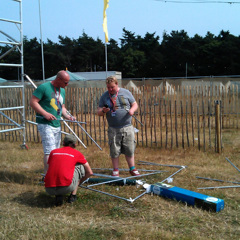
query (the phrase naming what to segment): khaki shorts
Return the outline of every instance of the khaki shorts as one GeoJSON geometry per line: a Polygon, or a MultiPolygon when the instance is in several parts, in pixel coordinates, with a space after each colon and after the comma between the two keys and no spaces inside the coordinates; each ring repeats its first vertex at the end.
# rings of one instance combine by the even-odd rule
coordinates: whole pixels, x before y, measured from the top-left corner
{"type": "Polygon", "coordinates": [[[67,186],[51,187],[45,188],[46,192],[51,195],[64,195],[69,193],[75,190],[76,189],[81,178],[83,178],[85,175],[85,170],[83,166],[79,164],[75,166],[75,168],[74,173],[71,185],[67,186]]]}
{"type": "Polygon", "coordinates": [[[129,126],[118,129],[110,127],[108,129],[108,137],[109,141],[110,153],[111,158],[116,158],[120,156],[120,154],[123,154],[129,157],[131,157],[134,155],[135,147],[136,149],[135,132],[133,126],[129,126]]]}

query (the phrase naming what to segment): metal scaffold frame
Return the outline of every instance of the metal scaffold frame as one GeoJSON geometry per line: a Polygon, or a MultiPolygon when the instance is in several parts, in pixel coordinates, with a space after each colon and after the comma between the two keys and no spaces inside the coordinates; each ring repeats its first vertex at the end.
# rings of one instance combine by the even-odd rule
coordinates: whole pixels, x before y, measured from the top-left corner
{"type": "MultiPolygon", "coordinates": [[[[5,32],[0,30],[0,44],[2,44],[6,46],[11,46],[11,48],[0,56],[0,60],[11,53],[12,52],[16,50],[19,54],[20,59],[20,63],[16,64],[17,63],[0,63],[0,67],[16,67],[21,69],[21,84],[16,86],[12,85],[8,86],[0,86],[0,89],[5,88],[21,88],[22,94],[22,106],[2,107],[0,109],[0,114],[11,122],[11,124],[1,123],[1,125],[10,126],[12,127],[2,130],[1,128],[0,133],[1,133],[13,131],[20,131],[21,134],[23,138],[23,144],[20,146],[23,148],[27,148],[26,142],[26,138],[25,133],[26,133],[25,124],[25,96],[24,91],[25,93],[24,82],[24,75],[23,52],[23,39],[22,16],[22,0],[10,0],[8,1],[13,1],[18,3],[16,7],[17,8],[18,6],[19,14],[19,19],[16,20],[0,18],[0,21],[9,24],[15,24],[19,32],[19,40],[17,40],[9,34],[5,32]],[[11,117],[4,114],[4,111],[14,110],[18,109],[21,114],[21,122],[20,124],[13,120],[11,117]],[[7,42],[2,40],[1,39],[3,35],[7,38],[7,42]]],[[[8,9],[5,10],[8,11],[8,9]]]]}

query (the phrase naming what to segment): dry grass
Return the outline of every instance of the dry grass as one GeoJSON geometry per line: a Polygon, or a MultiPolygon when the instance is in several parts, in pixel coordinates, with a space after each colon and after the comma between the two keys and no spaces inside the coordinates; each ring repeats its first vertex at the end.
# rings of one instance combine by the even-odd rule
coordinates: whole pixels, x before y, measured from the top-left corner
{"type": "MultiPolygon", "coordinates": [[[[207,190],[196,190],[200,187],[234,185],[229,183],[222,183],[197,179],[196,176],[214,178],[229,181],[240,181],[240,173],[225,160],[227,156],[236,166],[240,167],[239,161],[240,145],[240,132],[227,130],[223,134],[224,152],[220,154],[199,151],[195,148],[185,150],[181,148],[170,150],[155,148],[156,149],[138,147],[136,151],[136,163],[140,160],[164,164],[181,165],[187,165],[187,168],[174,176],[173,185],[208,195],[224,199],[225,207],[223,211],[216,213],[189,206],[172,200],[150,195],[146,195],[132,203],[80,188],[78,192],[78,201],[72,205],[66,204],[60,207],[54,207],[54,198],[46,194],[43,186],[38,184],[41,177],[43,152],[41,144],[29,144],[29,150],[24,150],[19,147],[19,143],[0,142],[0,192],[0,239],[139,239],[240,239],[240,219],[239,188],[207,190]]],[[[84,149],[79,146],[78,150],[82,151],[93,168],[111,168],[107,145],[101,151],[94,145],[84,149]]],[[[128,198],[133,198],[140,194],[142,189],[135,186],[109,186],[103,185],[99,189],[128,198]]],[[[169,167],[162,167],[138,165],[138,169],[153,169],[166,170],[169,172],[143,178],[149,183],[159,182],[177,170],[169,167]]],[[[121,157],[120,168],[127,168],[125,160],[121,157]]]]}

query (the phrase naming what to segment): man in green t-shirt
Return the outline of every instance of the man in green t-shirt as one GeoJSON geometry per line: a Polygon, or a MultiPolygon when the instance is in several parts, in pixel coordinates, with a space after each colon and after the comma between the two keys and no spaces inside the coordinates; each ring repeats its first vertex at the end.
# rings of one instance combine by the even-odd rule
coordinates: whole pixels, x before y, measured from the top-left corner
{"type": "Polygon", "coordinates": [[[55,80],[41,84],[33,93],[33,95],[30,101],[30,106],[35,110],[37,114],[36,121],[38,124],[38,130],[41,136],[44,153],[44,174],[46,174],[48,167],[48,161],[49,155],[52,150],[60,147],[61,137],[61,125],[59,119],[61,119],[61,116],[68,120],[75,120],[75,118],[68,115],[65,106],[65,90],[64,88],[68,85],[70,78],[69,74],[66,71],[62,70],[57,73],[55,80]]]}

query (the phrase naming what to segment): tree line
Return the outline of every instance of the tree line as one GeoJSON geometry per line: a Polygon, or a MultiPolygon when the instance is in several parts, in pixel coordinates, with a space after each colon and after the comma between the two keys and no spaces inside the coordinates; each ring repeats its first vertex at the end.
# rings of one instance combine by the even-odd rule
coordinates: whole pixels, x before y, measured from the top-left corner
{"type": "MultiPolygon", "coordinates": [[[[234,36],[228,31],[221,31],[217,37],[209,32],[203,37],[197,34],[190,38],[185,30],[177,31],[173,31],[169,34],[166,32],[163,33],[162,39],[154,33],[146,33],[144,37],[136,34],[123,28],[122,38],[117,41],[111,38],[107,46],[107,63],[109,71],[121,71],[123,78],[145,78],[171,77],[198,76],[238,75],[240,71],[240,36],[234,36]]],[[[66,36],[58,36],[58,42],[56,43],[48,39],[43,43],[45,74],[46,78],[54,75],[61,69],[68,68],[69,71],[74,72],[105,71],[105,44],[98,38],[94,39],[83,32],[77,39],[72,39],[66,36]]],[[[29,39],[25,36],[23,40],[24,52],[24,72],[33,79],[42,79],[41,41],[36,38],[29,39]]],[[[15,79],[20,73],[19,69],[12,67],[0,67],[0,77],[10,80],[15,79]]],[[[19,53],[15,50],[0,60],[1,63],[20,63],[19,53]]],[[[11,48],[9,46],[0,46],[0,56],[11,48]]]]}

